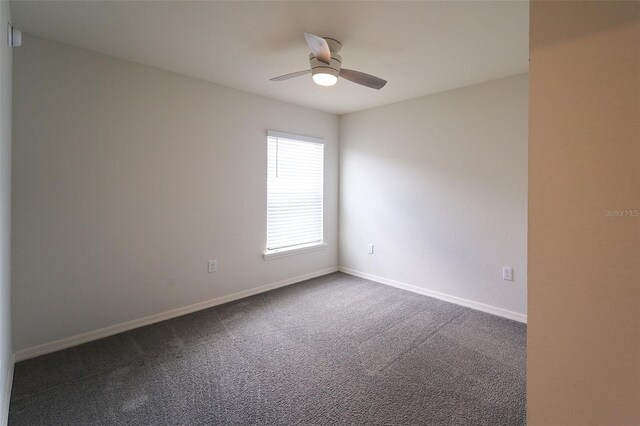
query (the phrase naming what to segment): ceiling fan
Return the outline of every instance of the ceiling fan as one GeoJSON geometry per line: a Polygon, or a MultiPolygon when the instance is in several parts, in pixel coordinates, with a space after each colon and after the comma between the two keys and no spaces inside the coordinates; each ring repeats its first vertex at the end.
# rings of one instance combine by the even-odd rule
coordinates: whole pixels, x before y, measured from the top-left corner
{"type": "Polygon", "coordinates": [[[312,53],[309,54],[310,69],[287,74],[277,77],[271,79],[271,81],[282,81],[311,73],[315,83],[322,86],[331,86],[335,84],[339,76],[355,83],[378,90],[385,86],[386,80],[361,72],[340,67],[342,63],[342,58],[338,53],[343,45],[337,40],[327,37],[320,37],[316,35],[308,33],[304,33],[305,38],[312,53]]]}

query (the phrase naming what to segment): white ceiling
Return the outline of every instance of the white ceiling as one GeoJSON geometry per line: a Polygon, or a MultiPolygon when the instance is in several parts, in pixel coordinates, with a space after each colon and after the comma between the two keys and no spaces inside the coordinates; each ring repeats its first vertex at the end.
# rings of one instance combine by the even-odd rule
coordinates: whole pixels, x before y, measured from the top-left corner
{"type": "Polygon", "coordinates": [[[528,68],[528,2],[513,1],[509,2],[253,2],[64,1],[12,1],[13,25],[23,31],[42,37],[277,99],[333,113],[342,114],[454,88],[526,72],[528,68]],[[388,80],[388,85],[378,92],[341,79],[336,86],[326,88],[315,85],[310,76],[282,82],[270,82],[271,77],[308,68],[308,50],[303,35],[304,31],[339,39],[342,43],[343,66],[375,75],[388,80]]]}

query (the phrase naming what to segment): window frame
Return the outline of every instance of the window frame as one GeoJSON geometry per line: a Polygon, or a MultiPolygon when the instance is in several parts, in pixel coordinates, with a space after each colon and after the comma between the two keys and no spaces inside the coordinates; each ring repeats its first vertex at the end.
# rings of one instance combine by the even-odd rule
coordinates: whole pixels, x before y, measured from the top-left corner
{"type": "MultiPolygon", "coordinates": [[[[322,232],[322,240],[306,244],[301,244],[294,246],[275,249],[267,249],[268,218],[265,214],[265,248],[263,252],[263,259],[268,260],[303,253],[319,250],[326,247],[324,228],[325,222],[324,208],[325,204],[325,154],[324,150],[325,146],[325,139],[277,131],[268,130],[266,139],[267,145],[266,158],[268,163],[269,153],[268,149],[269,143],[269,138],[280,138],[305,143],[315,143],[323,145],[322,166],[322,218],[321,222],[322,232]]],[[[267,165],[267,172],[266,181],[268,184],[269,176],[269,169],[267,165]]],[[[266,191],[267,197],[267,201],[266,205],[268,208],[268,186],[266,191]]]]}

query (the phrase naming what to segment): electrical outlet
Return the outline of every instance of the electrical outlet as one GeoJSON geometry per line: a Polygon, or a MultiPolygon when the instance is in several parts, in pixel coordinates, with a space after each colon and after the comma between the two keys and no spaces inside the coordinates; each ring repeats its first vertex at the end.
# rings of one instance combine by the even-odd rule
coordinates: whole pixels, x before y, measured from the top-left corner
{"type": "Polygon", "coordinates": [[[509,267],[503,267],[503,280],[513,281],[513,268],[509,267]]]}
{"type": "Polygon", "coordinates": [[[374,244],[369,244],[368,249],[368,254],[369,254],[373,255],[374,253],[374,244]]]}
{"type": "Polygon", "coordinates": [[[215,273],[217,270],[217,260],[210,260],[208,263],[208,273],[215,273]]]}

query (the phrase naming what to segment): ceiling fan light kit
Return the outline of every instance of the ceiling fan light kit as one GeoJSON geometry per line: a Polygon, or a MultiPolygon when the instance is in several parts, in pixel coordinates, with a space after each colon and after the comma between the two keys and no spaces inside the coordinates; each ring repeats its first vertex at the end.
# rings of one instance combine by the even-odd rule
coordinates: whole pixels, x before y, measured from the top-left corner
{"type": "MultiPolygon", "coordinates": [[[[319,60],[312,52],[309,56],[310,66],[312,74],[312,77],[315,83],[322,86],[331,86],[336,84],[340,71],[342,57],[332,50],[330,52],[330,59],[328,64],[319,60]]],[[[336,43],[341,47],[341,46],[337,41],[336,43]]]]}
{"type": "Polygon", "coordinates": [[[299,71],[270,79],[273,81],[281,81],[286,80],[311,73],[313,81],[320,86],[332,86],[336,84],[338,77],[344,78],[358,84],[378,90],[385,86],[386,81],[377,77],[357,71],[342,68],[342,57],[337,53],[342,49],[342,44],[338,41],[329,37],[323,38],[306,32],[304,35],[311,52],[309,56],[310,70],[299,71]]]}
{"type": "Polygon", "coordinates": [[[331,74],[332,73],[320,72],[315,72],[312,77],[315,83],[321,86],[332,86],[336,84],[337,80],[337,75],[331,74]]]}

